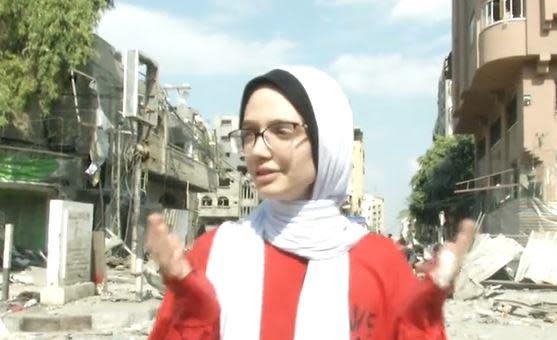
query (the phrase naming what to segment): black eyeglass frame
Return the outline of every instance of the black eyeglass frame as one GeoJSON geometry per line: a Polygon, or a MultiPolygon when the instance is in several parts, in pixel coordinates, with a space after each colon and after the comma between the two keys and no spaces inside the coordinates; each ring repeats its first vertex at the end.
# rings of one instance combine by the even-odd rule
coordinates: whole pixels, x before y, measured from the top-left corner
{"type": "MultiPolygon", "coordinates": [[[[277,121],[264,128],[263,130],[257,131],[253,129],[239,129],[232,131],[227,135],[230,141],[235,137],[234,135],[242,131],[249,132],[254,134],[253,147],[256,144],[258,137],[261,137],[263,141],[269,150],[272,150],[272,148],[266,139],[264,135],[269,129],[280,124],[292,124],[294,128],[294,132],[300,127],[306,129],[309,127],[306,123],[302,123],[287,121],[277,121]]],[[[244,152],[245,147],[242,146],[242,152],[244,152]]]]}

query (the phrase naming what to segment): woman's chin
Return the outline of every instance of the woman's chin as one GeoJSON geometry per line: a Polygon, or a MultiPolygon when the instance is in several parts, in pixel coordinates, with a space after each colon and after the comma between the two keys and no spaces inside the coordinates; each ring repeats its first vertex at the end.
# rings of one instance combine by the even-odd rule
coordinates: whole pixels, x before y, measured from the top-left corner
{"type": "Polygon", "coordinates": [[[280,188],[275,184],[277,183],[270,183],[263,185],[257,186],[258,193],[259,197],[264,198],[262,199],[279,200],[287,200],[288,193],[284,190],[280,188]]]}

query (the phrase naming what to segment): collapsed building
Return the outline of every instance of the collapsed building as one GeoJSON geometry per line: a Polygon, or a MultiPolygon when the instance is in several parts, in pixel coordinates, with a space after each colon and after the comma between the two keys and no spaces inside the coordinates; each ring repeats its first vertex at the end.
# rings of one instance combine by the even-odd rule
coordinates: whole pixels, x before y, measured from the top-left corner
{"type": "MultiPolygon", "coordinates": [[[[187,228],[180,232],[191,241],[199,231],[197,227],[197,193],[215,191],[218,184],[216,144],[214,134],[199,114],[182,100],[171,104],[168,93],[171,89],[162,87],[159,81],[157,64],[139,51],[129,51],[123,56],[101,38],[95,35],[94,52],[85,66],[79,70],[67,70],[70,76],[62,81],[62,95],[49,112],[41,112],[37,101],[32,101],[25,112],[11,119],[0,131],[0,217],[15,225],[14,245],[25,249],[46,250],[48,219],[48,205],[51,198],[94,203],[94,228],[107,230],[130,243],[132,225],[142,225],[146,213],[151,209],[164,209],[172,224],[187,228]],[[136,208],[133,203],[134,198],[142,203],[136,208]]],[[[177,88],[183,94],[188,88],[177,88]]]]}

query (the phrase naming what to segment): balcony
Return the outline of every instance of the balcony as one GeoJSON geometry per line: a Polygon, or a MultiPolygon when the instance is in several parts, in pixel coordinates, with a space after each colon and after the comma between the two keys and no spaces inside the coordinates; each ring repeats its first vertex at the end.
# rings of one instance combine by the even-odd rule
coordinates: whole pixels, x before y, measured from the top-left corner
{"type": "Polygon", "coordinates": [[[236,219],[240,216],[239,212],[239,208],[237,205],[233,206],[204,206],[200,205],[198,210],[199,216],[209,218],[207,217],[213,218],[232,219],[230,220],[236,219]]]}
{"type": "Polygon", "coordinates": [[[210,191],[215,191],[218,184],[218,177],[215,169],[204,163],[191,158],[182,150],[169,144],[165,149],[167,153],[163,159],[161,139],[155,138],[149,139],[151,153],[149,159],[146,164],[146,168],[150,171],[158,175],[170,177],[183,183],[189,183],[192,190],[205,192],[210,191]]]}
{"type": "Polygon", "coordinates": [[[526,20],[522,18],[514,19],[501,20],[486,27],[480,32],[478,44],[479,69],[490,62],[501,61],[509,58],[518,57],[525,57],[527,54],[527,41],[526,20]]]}

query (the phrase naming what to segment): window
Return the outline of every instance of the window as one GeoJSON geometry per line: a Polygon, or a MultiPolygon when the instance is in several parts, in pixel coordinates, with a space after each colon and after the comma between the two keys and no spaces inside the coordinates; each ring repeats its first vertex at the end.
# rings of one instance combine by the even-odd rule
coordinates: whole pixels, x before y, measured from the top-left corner
{"type": "Polygon", "coordinates": [[[497,120],[491,125],[490,130],[490,145],[491,147],[495,145],[501,138],[501,119],[497,117],[497,120]]]}
{"type": "Polygon", "coordinates": [[[485,155],[485,138],[483,138],[477,143],[476,148],[476,152],[477,158],[478,160],[482,159],[485,155]]]}
{"type": "Polygon", "coordinates": [[[218,200],[218,206],[221,207],[225,207],[229,206],[229,201],[227,197],[219,197],[218,200]]]}
{"type": "Polygon", "coordinates": [[[164,193],[159,199],[159,203],[166,207],[174,206],[177,204],[177,200],[175,196],[170,193],[164,193]]]}
{"type": "Polygon", "coordinates": [[[482,16],[483,28],[501,20],[502,19],[501,14],[501,5],[500,7],[501,0],[492,0],[488,1],[484,4],[482,16]]]}
{"type": "Polygon", "coordinates": [[[517,121],[517,99],[516,94],[506,106],[507,129],[511,128],[517,121]]]}
{"type": "Polygon", "coordinates": [[[205,195],[202,199],[201,204],[203,206],[211,206],[212,204],[212,199],[210,197],[206,196],[205,195]]]}
{"type": "Polygon", "coordinates": [[[222,136],[221,137],[221,141],[224,142],[229,142],[230,140],[228,135],[224,135],[222,136]]]}
{"type": "Polygon", "coordinates": [[[230,119],[224,119],[221,121],[221,125],[224,126],[230,126],[232,123],[230,119]]]}
{"type": "Polygon", "coordinates": [[[230,186],[231,181],[230,178],[224,177],[219,177],[219,186],[223,187],[227,187],[230,186]]]}
{"type": "Polygon", "coordinates": [[[524,0],[505,0],[505,18],[523,18],[524,16],[524,0]]]}
{"type": "Polygon", "coordinates": [[[482,9],[482,26],[485,27],[498,22],[505,19],[524,18],[524,0],[490,0],[485,3],[482,9]]]}

